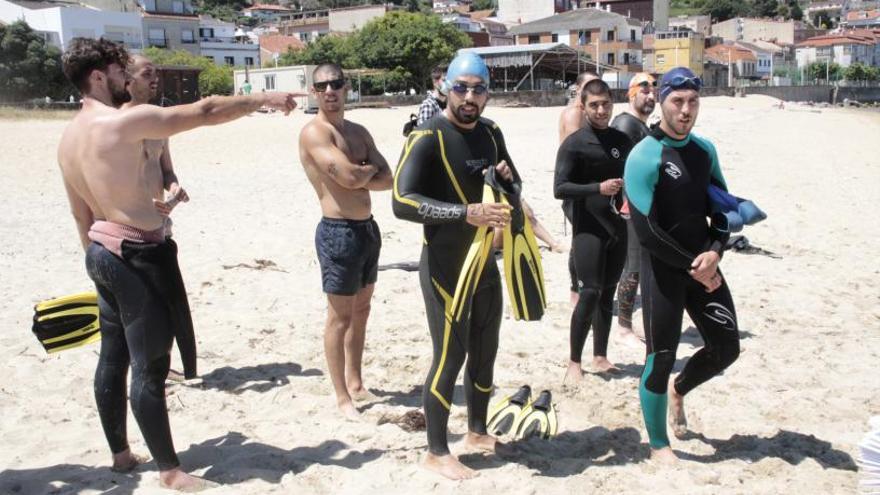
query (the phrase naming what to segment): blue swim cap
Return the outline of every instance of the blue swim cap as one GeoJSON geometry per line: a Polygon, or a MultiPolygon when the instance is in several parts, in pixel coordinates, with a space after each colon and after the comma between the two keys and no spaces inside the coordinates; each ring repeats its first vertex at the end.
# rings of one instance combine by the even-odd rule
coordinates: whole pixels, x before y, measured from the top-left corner
{"type": "Polygon", "coordinates": [[[672,91],[684,89],[691,89],[699,92],[703,85],[702,81],[693,71],[686,67],[677,67],[664,74],[660,82],[659,97],[661,104],[672,91]]]}
{"type": "Polygon", "coordinates": [[[456,78],[463,76],[475,76],[481,78],[486,86],[489,86],[490,80],[489,69],[481,57],[475,53],[468,51],[462,51],[455,57],[449,65],[446,72],[446,80],[450,85],[454,82],[456,78]]]}

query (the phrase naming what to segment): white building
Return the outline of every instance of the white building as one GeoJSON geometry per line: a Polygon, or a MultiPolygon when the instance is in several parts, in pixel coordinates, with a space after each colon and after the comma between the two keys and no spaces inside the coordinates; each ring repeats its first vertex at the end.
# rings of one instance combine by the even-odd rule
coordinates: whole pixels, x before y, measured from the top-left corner
{"type": "Polygon", "coordinates": [[[215,19],[209,16],[200,16],[199,27],[200,52],[202,56],[210,59],[217,65],[260,67],[260,52],[259,43],[249,35],[236,28],[235,24],[215,19]]]}
{"type": "MultiPolygon", "coordinates": [[[[299,66],[287,66],[283,67],[242,70],[235,70],[233,74],[235,95],[247,79],[252,87],[251,93],[279,91],[288,92],[301,92],[308,93],[312,83],[312,73],[316,66],[312,65],[303,65],[299,66]]],[[[298,107],[307,111],[317,108],[317,101],[309,93],[309,97],[296,98],[298,107]]]]}
{"type": "Polygon", "coordinates": [[[772,76],[773,66],[773,52],[763,48],[754,43],[742,42],[737,42],[735,46],[751,51],[757,60],[756,67],[756,76],[762,79],[768,79],[772,76]]]}
{"type": "Polygon", "coordinates": [[[863,30],[857,30],[815,37],[799,43],[795,48],[795,56],[798,68],[806,66],[814,62],[828,63],[835,63],[843,67],[847,67],[854,63],[860,63],[871,66],[880,66],[880,36],[875,35],[873,31],[863,30]]]}
{"type": "Polygon", "coordinates": [[[140,52],[143,47],[143,32],[141,16],[134,12],[115,12],[98,10],[83,7],[75,3],[59,2],[8,0],[0,0],[0,21],[8,24],[23,19],[30,27],[44,36],[47,42],[63,50],[67,48],[72,38],[76,37],[97,38],[101,37],[124,44],[131,52],[140,52]]]}
{"type": "Polygon", "coordinates": [[[526,23],[552,16],[556,13],[554,0],[498,0],[497,18],[504,23],[526,23]]]}

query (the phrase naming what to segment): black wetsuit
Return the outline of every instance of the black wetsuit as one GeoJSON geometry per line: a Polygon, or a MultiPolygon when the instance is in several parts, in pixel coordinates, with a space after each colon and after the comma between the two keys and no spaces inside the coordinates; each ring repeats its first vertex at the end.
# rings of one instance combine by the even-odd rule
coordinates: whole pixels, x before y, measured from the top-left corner
{"type": "Polygon", "coordinates": [[[467,356],[467,363],[463,381],[468,410],[468,427],[471,432],[486,434],[487,408],[493,384],[493,368],[497,349],[502,310],[502,292],[499,271],[490,254],[492,229],[474,227],[466,222],[467,204],[484,202],[484,170],[504,160],[513,167],[500,129],[491,121],[481,118],[472,130],[457,128],[443,114],[430,120],[408,136],[395,176],[393,192],[393,211],[398,218],[424,224],[424,236],[420,267],[420,280],[434,352],[431,367],[425,384],[423,400],[427,424],[429,451],[436,455],[448,455],[447,426],[456,378],[467,356]],[[461,297],[455,298],[459,286],[461,297]]]}
{"type": "Polygon", "coordinates": [[[648,354],[640,385],[640,398],[651,447],[661,448],[669,445],[665,423],[668,380],[674,365],[676,352],[681,334],[683,311],[687,311],[706,344],[693,355],[675,381],[675,390],[682,396],[719,373],[735,361],[739,353],[739,336],[736,315],[730,291],[725,281],[711,294],[688,274],[695,257],[709,250],[721,253],[729,235],[710,228],[706,218],[710,215],[708,188],[710,183],[726,189],[714,146],[708,141],[692,134],[680,141],[672,139],[657,128],[634,148],[627,161],[625,173],[625,188],[630,204],[631,219],[642,247],[641,283],[645,332],[648,354]]]}
{"type": "Polygon", "coordinates": [[[182,351],[186,350],[184,361],[187,377],[195,376],[195,344],[185,289],[178,265],[176,244],[169,238],[163,242],[145,243],[122,241],[120,257],[98,242],[91,242],[86,251],[86,268],[97,289],[100,320],[101,346],[94,382],[94,391],[102,425],[112,452],[116,454],[128,449],[126,421],[126,384],[129,364],[132,372],[129,396],[133,413],[149,450],[160,470],[169,470],[179,465],[172,440],[165,398],[165,381],[169,371],[171,347],[176,335],[182,351]],[[187,333],[189,337],[181,340],[180,335],[187,333]]]}
{"type": "Polygon", "coordinates": [[[570,360],[579,363],[586,338],[592,323],[595,356],[606,356],[612,315],[614,291],[626,258],[627,231],[625,222],[619,215],[618,210],[622,205],[622,193],[609,197],[600,193],[600,183],[608,179],[622,178],[625,161],[632,146],[628,136],[613,128],[595,129],[588,125],[567,137],[558,150],[554,182],[555,198],[572,200],[573,248],[579,298],[571,316],[570,343],[570,360]]]}
{"type": "MultiPolygon", "coordinates": [[[[618,320],[621,325],[627,328],[632,328],[632,315],[639,282],[639,269],[641,254],[640,244],[636,240],[636,235],[631,221],[627,220],[628,240],[626,263],[618,285],[617,297],[618,301],[618,320]]],[[[615,128],[627,135],[634,146],[650,134],[650,129],[643,121],[629,113],[623,112],[615,117],[611,123],[611,127],[615,128]]]]}

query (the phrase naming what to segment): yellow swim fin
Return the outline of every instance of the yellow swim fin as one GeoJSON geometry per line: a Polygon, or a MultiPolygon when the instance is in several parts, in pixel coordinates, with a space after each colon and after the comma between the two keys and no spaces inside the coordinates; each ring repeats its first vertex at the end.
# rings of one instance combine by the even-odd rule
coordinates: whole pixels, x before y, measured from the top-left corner
{"type": "Polygon", "coordinates": [[[545,390],[540,393],[538,398],[527,405],[520,415],[515,425],[515,439],[520,440],[532,437],[536,437],[544,439],[549,439],[556,435],[558,428],[557,413],[555,407],[552,402],[552,396],[550,390],[545,390]]]}
{"type": "Polygon", "coordinates": [[[38,303],[35,307],[32,330],[48,354],[98,341],[101,337],[99,329],[99,313],[97,301],[97,294],[93,292],[86,292],[53,299],[38,303]]]}
{"type": "Polygon", "coordinates": [[[528,385],[524,385],[515,393],[502,399],[491,407],[489,411],[489,420],[487,425],[489,433],[496,436],[502,436],[514,430],[514,426],[523,409],[531,400],[531,390],[528,385]]]}

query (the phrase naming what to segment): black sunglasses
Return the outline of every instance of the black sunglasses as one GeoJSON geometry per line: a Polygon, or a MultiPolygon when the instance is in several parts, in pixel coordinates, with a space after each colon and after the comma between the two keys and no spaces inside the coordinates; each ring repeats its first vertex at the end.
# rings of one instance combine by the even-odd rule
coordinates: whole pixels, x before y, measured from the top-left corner
{"type": "Polygon", "coordinates": [[[463,83],[456,83],[451,88],[455,93],[461,95],[465,95],[470,90],[476,95],[481,95],[485,94],[488,90],[487,86],[483,84],[478,84],[473,86],[469,86],[463,83]]]}
{"type": "Polygon", "coordinates": [[[346,82],[345,79],[335,79],[335,80],[316,82],[313,83],[313,88],[318,92],[325,92],[328,86],[334,90],[338,90],[344,87],[346,82]]]}
{"type": "Polygon", "coordinates": [[[655,81],[643,81],[637,84],[641,87],[645,88],[649,86],[649,85],[654,87],[658,86],[657,85],[656,79],[655,81]]]}

